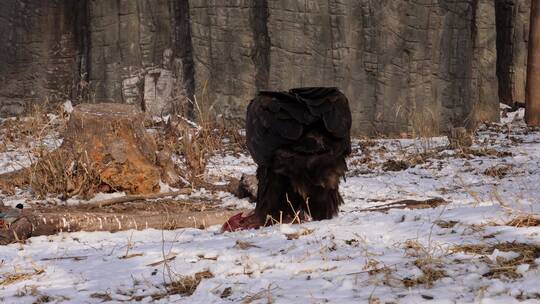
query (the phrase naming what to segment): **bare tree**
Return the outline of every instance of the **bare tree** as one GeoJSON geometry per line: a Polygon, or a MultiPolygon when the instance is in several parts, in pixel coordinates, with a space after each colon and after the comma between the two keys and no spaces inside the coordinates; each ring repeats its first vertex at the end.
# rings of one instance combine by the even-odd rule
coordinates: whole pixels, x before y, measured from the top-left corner
{"type": "Polygon", "coordinates": [[[526,93],[526,114],[525,116],[527,124],[531,126],[540,126],[540,1],[536,0],[532,0],[531,9],[529,41],[528,59],[526,93]]]}

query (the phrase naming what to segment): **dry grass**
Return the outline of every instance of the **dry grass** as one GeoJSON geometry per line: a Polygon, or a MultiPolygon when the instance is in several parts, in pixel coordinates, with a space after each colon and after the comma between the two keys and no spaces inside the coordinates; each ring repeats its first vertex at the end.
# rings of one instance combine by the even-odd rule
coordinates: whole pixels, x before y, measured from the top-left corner
{"type": "Polygon", "coordinates": [[[207,164],[211,156],[217,153],[228,149],[237,152],[243,150],[244,140],[240,134],[235,130],[222,124],[214,122],[201,125],[193,125],[187,122],[184,118],[177,117],[170,120],[163,127],[162,131],[156,137],[159,150],[167,150],[179,156],[183,163],[184,168],[176,168],[182,176],[193,184],[200,180],[205,173],[207,164]]]}
{"type": "Polygon", "coordinates": [[[10,274],[5,276],[5,278],[1,281],[0,282],[0,286],[10,285],[11,284],[20,281],[28,280],[35,275],[32,273],[16,273],[14,274],[10,274]]]}
{"type": "Polygon", "coordinates": [[[310,229],[304,228],[294,233],[285,234],[287,238],[287,240],[294,240],[300,238],[301,236],[305,236],[313,233],[314,231],[314,229],[310,229]]]}
{"type": "MultiPolygon", "coordinates": [[[[26,151],[28,159],[32,160],[31,167],[20,172],[22,182],[15,183],[0,180],[0,188],[9,193],[13,191],[15,187],[30,186],[39,197],[43,197],[49,194],[59,194],[63,199],[78,195],[89,197],[99,191],[108,192],[115,189],[100,189],[103,184],[98,177],[99,173],[90,162],[84,162],[84,155],[71,159],[69,153],[56,151],[50,152],[51,147],[44,146],[44,141],[59,136],[65,129],[67,121],[66,116],[62,111],[57,111],[53,119],[47,113],[47,106],[34,106],[27,111],[28,117],[4,120],[0,126],[0,152],[11,151],[26,151]]],[[[178,116],[171,115],[172,119],[158,124],[152,124],[157,130],[156,139],[160,153],[163,157],[157,164],[163,169],[162,173],[166,182],[175,187],[183,187],[189,184],[196,186],[203,185],[206,166],[210,157],[216,153],[223,152],[237,152],[245,150],[245,140],[235,127],[213,118],[197,104],[198,117],[197,124],[178,116]],[[183,166],[172,162],[171,154],[177,155],[183,166]],[[171,179],[167,179],[169,172],[173,172],[171,179]]]]}
{"type": "Polygon", "coordinates": [[[449,144],[450,144],[450,148],[455,149],[462,149],[470,147],[473,143],[473,136],[466,128],[462,127],[458,127],[456,128],[450,128],[448,136],[449,144]]]}
{"type": "Polygon", "coordinates": [[[269,303],[267,304],[274,303],[274,301],[272,295],[272,291],[276,289],[278,287],[272,287],[271,283],[267,288],[255,293],[245,296],[240,303],[244,304],[248,304],[256,302],[257,303],[269,303]],[[264,302],[260,301],[258,300],[264,300],[264,302]]]}
{"type": "Polygon", "coordinates": [[[0,280],[0,286],[5,286],[21,281],[27,280],[37,275],[43,274],[45,270],[36,268],[33,273],[20,273],[4,274],[2,280],[0,280]]]}
{"type": "MultiPolygon", "coordinates": [[[[0,136],[3,139],[0,144],[0,152],[8,150],[12,151],[16,151],[27,154],[24,156],[32,162],[30,168],[11,173],[4,177],[4,183],[0,182],[2,189],[10,193],[13,187],[21,187],[27,185],[35,187],[35,191],[39,196],[43,196],[50,188],[58,189],[61,183],[66,184],[65,176],[70,174],[65,168],[71,164],[64,159],[64,155],[49,152],[49,150],[59,143],[58,137],[66,128],[67,118],[60,109],[56,109],[51,116],[46,113],[52,110],[45,105],[40,104],[38,105],[32,105],[26,112],[27,116],[4,121],[0,126],[0,136]],[[53,146],[46,146],[46,140],[50,144],[54,142],[53,146]],[[38,160],[43,157],[43,162],[38,160]],[[6,181],[5,178],[11,179],[6,181]],[[41,178],[44,179],[42,183],[41,178]]],[[[64,191],[55,190],[54,193],[69,192],[68,190],[64,191]]],[[[25,164],[17,164],[23,168],[25,164]]]]}
{"type": "Polygon", "coordinates": [[[458,156],[466,158],[469,158],[469,154],[470,155],[477,157],[482,157],[501,158],[510,157],[514,155],[510,152],[506,151],[500,151],[492,148],[488,148],[485,147],[478,149],[470,149],[472,148],[463,149],[462,152],[457,154],[458,156]]]}
{"type": "Polygon", "coordinates": [[[171,295],[178,294],[186,296],[189,296],[193,294],[200,283],[203,279],[214,278],[213,274],[207,270],[199,272],[192,276],[180,276],[175,280],[165,286],[167,290],[166,292],[154,294],[152,297],[155,300],[159,300],[171,295]]]}
{"type": "Polygon", "coordinates": [[[402,171],[407,169],[411,166],[405,161],[401,160],[397,160],[389,159],[382,165],[382,169],[385,171],[402,171]]]}
{"type": "Polygon", "coordinates": [[[4,152],[16,149],[21,149],[30,150],[38,146],[43,139],[47,136],[53,134],[58,135],[65,127],[67,121],[60,111],[52,112],[57,115],[51,119],[47,114],[46,107],[39,105],[33,105],[27,112],[27,116],[3,120],[0,124],[0,138],[3,138],[0,142],[0,152],[4,152]]]}
{"type": "Polygon", "coordinates": [[[447,229],[452,228],[459,222],[451,220],[450,221],[438,220],[433,223],[442,228],[446,228],[447,229]]]}
{"type": "Polygon", "coordinates": [[[506,176],[511,171],[512,167],[508,165],[496,165],[488,168],[483,172],[484,175],[496,178],[502,178],[506,176]]]}
{"type": "Polygon", "coordinates": [[[111,301],[113,300],[110,294],[111,293],[99,293],[97,292],[90,295],[90,298],[102,300],[102,302],[106,302],[111,301]]]}
{"type": "Polygon", "coordinates": [[[183,163],[183,168],[177,168],[178,173],[193,185],[201,181],[206,171],[207,164],[211,156],[217,153],[237,153],[245,150],[245,139],[238,131],[238,127],[223,120],[219,120],[211,116],[204,111],[197,105],[198,118],[197,122],[193,122],[181,116],[174,116],[166,122],[156,126],[159,130],[157,134],[156,139],[160,151],[167,150],[179,156],[183,163]]]}
{"type": "Polygon", "coordinates": [[[71,153],[58,148],[58,150],[40,155],[38,161],[31,165],[29,169],[29,183],[32,189],[38,196],[43,197],[50,193],[60,194],[62,198],[66,198],[81,194],[85,197],[89,197],[98,192],[101,181],[95,166],[90,163],[83,160],[81,155],[78,159],[74,159],[71,153]]]}
{"type": "Polygon", "coordinates": [[[408,288],[419,285],[424,285],[429,288],[432,288],[434,282],[447,276],[447,275],[443,269],[443,264],[442,260],[434,256],[434,252],[437,248],[431,246],[427,247],[415,240],[408,240],[403,243],[403,247],[405,250],[405,255],[411,257],[415,258],[413,264],[423,272],[420,276],[411,278],[407,277],[401,280],[403,285],[408,288]]]}
{"type": "Polygon", "coordinates": [[[540,257],[540,246],[531,244],[512,242],[503,242],[505,243],[491,244],[493,245],[485,244],[459,245],[452,248],[452,252],[464,252],[469,254],[482,255],[481,260],[485,262],[490,267],[490,271],[484,275],[484,277],[491,278],[508,278],[513,279],[523,277],[517,270],[518,265],[529,264],[529,268],[537,268],[535,260],[540,257]],[[515,252],[519,254],[518,257],[511,259],[506,259],[498,257],[495,262],[486,257],[496,250],[504,252],[515,252]]]}
{"type": "Polygon", "coordinates": [[[195,291],[198,286],[203,279],[214,278],[213,274],[207,270],[205,271],[199,272],[192,276],[182,276],[177,280],[171,283],[167,287],[169,288],[169,292],[173,294],[192,295],[195,291]]]}
{"type": "Polygon", "coordinates": [[[233,247],[241,250],[245,250],[251,248],[258,248],[260,247],[249,242],[240,240],[236,240],[235,244],[233,247]]]}
{"type": "Polygon", "coordinates": [[[540,226],[540,219],[539,217],[528,214],[526,215],[522,215],[518,216],[506,223],[507,226],[512,226],[517,228],[526,227],[535,227],[540,226]]]}
{"type": "Polygon", "coordinates": [[[424,273],[418,277],[414,278],[404,278],[402,281],[403,285],[408,288],[419,285],[424,285],[430,288],[432,287],[434,282],[438,280],[447,276],[447,274],[441,269],[436,269],[441,267],[441,263],[434,263],[435,261],[428,259],[416,259],[413,264],[421,270],[424,273]]]}

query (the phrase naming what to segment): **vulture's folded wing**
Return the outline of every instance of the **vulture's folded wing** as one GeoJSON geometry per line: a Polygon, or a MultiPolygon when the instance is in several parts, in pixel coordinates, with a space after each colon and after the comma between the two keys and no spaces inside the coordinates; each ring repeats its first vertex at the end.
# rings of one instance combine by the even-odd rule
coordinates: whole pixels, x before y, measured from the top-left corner
{"type": "Polygon", "coordinates": [[[282,147],[288,147],[292,150],[302,153],[320,153],[325,150],[327,141],[323,137],[328,136],[349,141],[346,145],[350,146],[350,137],[351,115],[346,97],[336,88],[299,88],[284,92],[262,92],[249,103],[246,120],[246,134],[248,148],[257,165],[270,165],[275,152],[282,147]]]}

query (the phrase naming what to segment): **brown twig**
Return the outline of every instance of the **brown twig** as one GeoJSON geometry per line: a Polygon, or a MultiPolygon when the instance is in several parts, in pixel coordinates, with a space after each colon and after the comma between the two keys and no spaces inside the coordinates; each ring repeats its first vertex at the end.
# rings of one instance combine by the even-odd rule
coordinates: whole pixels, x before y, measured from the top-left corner
{"type": "Polygon", "coordinates": [[[424,201],[414,200],[403,200],[390,203],[378,206],[376,206],[359,210],[362,212],[376,211],[377,212],[385,212],[391,209],[419,209],[434,208],[439,206],[448,204],[448,202],[441,198],[431,198],[433,199],[422,200],[424,201]]]}

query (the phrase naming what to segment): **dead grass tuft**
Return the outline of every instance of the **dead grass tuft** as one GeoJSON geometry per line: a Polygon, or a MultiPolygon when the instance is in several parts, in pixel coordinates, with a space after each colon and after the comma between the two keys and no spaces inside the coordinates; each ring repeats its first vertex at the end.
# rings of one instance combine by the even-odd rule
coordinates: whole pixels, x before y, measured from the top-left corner
{"type": "Polygon", "coordinates": [[[166,122],[155,126],[158,130],[156,137],[159,151],[168,151],[178,156],[182,163],[182,167],[175,167],[176,171],[188,181],[192,184],[197,184],[202,178],[206,171],[207,164],[211,156],[217,153],[237,153],[245,150],[245,139],[238,131],[238,129],[223,122],[218,122],[217,120],[203,121],[196,123],[190,121],[180,116],[174,116],[166,122]]]}
{"type": "Polygon", "coordinates": [[[44,269],[39,269],[35,268],[33,273],[22,273],[4,274],[3,277],[4,277],[0,282],[0,286],[5,286],[21,281],[27,280],[33,277],[34,276],[44,273],[44,269]]]}
{"type": "Polygon", "coordinates": [[[193,294],[200,283],[203,279],[214,278],[213,274],[207,270],[205,271],[199,272],[192,276],[181,276],[178,280],[173,282],[168,285],[168,287],[173,294],[178,294],[189,295],[193,294]]]}
{"type": "Polygon", "coordinates": [[[465,149],[461,149],[457,156],[465,158],[470,158],[470,155],[477,157],[482,157],[501,158],[510,157],[514,155],[510,152],[506,151],[501,151],[491,148],[484,148],[476,149],[469,148],[465,149]]]}
{"type": "Polygon", "coordinates": [[[434,263],[434,261],[430,259],[416,259],[413,264],[421,270],[424,273],[418,277],[414,278],[405,278],[401,281],[407,288],[419,285],[424,285],[430,288],[432,287],[434,282],[438,280],[447,276],[447,274],[442,270],[436,268],[441,266],[440,263],[434,263]]]}
{"type": "Polygon", "coordinates": [[[369,150],[370,147],[374,147],[377,146],[377,142],[375,140],[371,139],[367,138],[369,139],[364,139],[359,141],[358,144],[360,150],[365,151],[369,150]]]}
{"type": "Polygon", "coordinates": [[[251,248],[259,248],[259,246],[255,245],[250,242],[238,240],[237,239],[233,248],[236,248],[241,250],[245,250],[251,248]]]}
{"type": "Polygon", "coordinates": [[[239,302],[243,304],[248,304],[256,302],[258,303],[263,302],[258,300],[264,300],[264,303],[274,303],[274,300],[272,296],[272,291],[273,291],[278,287],[272,287],[271,283],[267,288],[255,293],[251,294],[248,295],[241,299],[243,301],[239,302]]]}
{"type": "Polygon", "coordinates": [[[473,137],[472,135],[466,128],[462,127],[458,127],[454,128],[450,128],[448,136],[449,144],[450,144],[450,148],[455,149],[461,149],[470,147],[473,143],[473,137]]]}
{"type": "Polygon", "coordinates": [[[66,117],[59,110],[49,111],[44,105],[38,104],[33,104],[26,112],[26,116],[7,119],[0,122],[0,149],[0,153],[16,149],[33,149],[42,140],[47,136],[52,134],[56,135],[61,133],[65,129],[67,121],[66,117]],[[56,114],[51,116],[48,113],[56,114]]]}
{"type": "Polygon", "coordinates": [[[433,223],[442,228],[450,229],[448,228],[452,228],[459,222],[451,220],[447,221],[443,220],[438,220],[433,223]]]}
{"type": "Polygon", "coordinates": [[[385,171],[402,171],[407,169],[411,166],[405,161],[401,160],[397,160],[389,159],[382,165],[382,169],[385,171]]]}
{"type": "Polygon", "coordinates": [[[89,162],[84,161],[81,156],[75,160],[71,153],[61,149],[51,152],[42,152],[37,161],[28,169],[29,183],[32,189],[38,196],[43,197],[50,193],[59,194],[64,198],[80,195],[88,198],[100,190],[101,181],[97,169],[89,162]]]}
{"type": "Polygon", "coordinates": [[[39,304],[52,302],[53,300],[54,299],[47,295],[41,295],[32,303],[35,304],[39,304]]]}
{"type": "Polygon", "coordinates": [[[413,278],[407,277],[401,280],[404,286],[408,288],[419,285],[424,285],[430,288],[432,287],[434,282],[447,276],[443,269],[443,264],[441,260],[433,256],[433,248],[427,247],[415,240],[408,240],[403,243],[403,247],[405,250],[405,255],[411,257],[415,257],[413,264],[422,271],[421,275],[413,278]]]}
{"type": "Polygon", "coordinates": [[[505,242],[491,245],[487,244],[480,244],[462,245],[456,246],[451,249],[452,252],[464,252],[470,254],[482,255],[481,260],[485,262],[490,267],[490,271],[483,276],[491,278],[508,278],[513,279],[523,277],[517,270],[518,265],[529,264],[529,268],[537,268],[535,260],[540,257],[540,246],[531,244],[512,242],[505,242]],[[504,252],[515,252],[519,254],[519,256],[513,259],[497,258],[495,262],[486,257],[496,250],[504,252]]]}
{"type": "Polygon", "coordinates": [[[23,281],[31,278],[35,274],[31,273],[17,273],[13,274],[10,274],[6,276],[5,277],[1,282],[0,280],[0,286],[10,285],[11,284],[19,281],[23,281]]]}
{"type": "Polygon", "coordinates": [[[483,173],[484,175],[496,178],[500,178],[499,179],[504,177],[511,171],[512,167],[508,165],[496,165],[486,169],[483,173]]]}
{"type": "Polygon", "coordinates": [[[506,223],[507,226],[512,226],[517,228],[526,227],[531,227],[540,226],[540,218],[529,214],[530,215],[520,215],[506,223]]]}
{"type": "Polygon", "coordinates": [[[192,276],[181,276],[176,280],[166,285],[167,291],[168,292],[151,295],[154,300],[159,300],[163,298],[171,295],[178,294],[186,296],[189,296],[193,294],[200,283],[204,279],[213,278],[214,276],[210,271],[206,270],[205,271],[199,272],[192,276]]]}
{"type": "Polygon", "coordinates": [[[285,234],[285,235],[287,238],[287,240],[294,240],[300,238],[301,236],[305,236],[313,233],[314,231],[314,229],[309,229],[305,228],[293,233],[285,234]]]}
{"type": "Polygon", "coordinates": [[[111,301],[113,300],[110,294],[111,293],[99,293],[97,292],[90,295],[90,298],[102,300],[102,302],[106,302],[111,301]]]}

